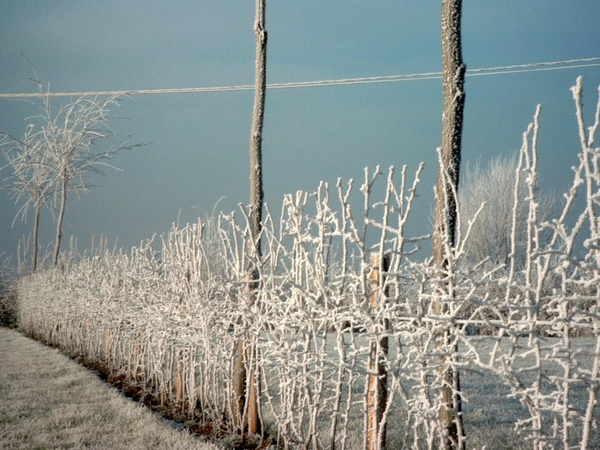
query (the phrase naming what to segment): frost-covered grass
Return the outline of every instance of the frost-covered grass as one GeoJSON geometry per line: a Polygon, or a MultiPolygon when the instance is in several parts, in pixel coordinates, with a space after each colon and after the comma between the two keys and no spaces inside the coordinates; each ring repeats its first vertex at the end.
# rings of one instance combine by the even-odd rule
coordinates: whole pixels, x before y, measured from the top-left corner
{"type": "Polygon", "coordinates": [[[286,195],[279,215],[267,208],[262,229],[262,256],[254,253],[247,209],[174,229],[158,242],[146,242],[128,252],[111,250],[104,242],[80,255],[75,245],[62,255],[57,267],[23,277],[17,285],[20,329],[34,337],[106,365],[124,377],[153,388],[161,405],[175,410],[187,418],[237,433],[239,421],[248,411],[248,400],[239,407],[236,374],[244,372],[246,385],[257,382],[259,407],[267,433],[285,448],[361,449],[368,438],[375,440],[371,418],[378,415],[376,430],[382,435],[387,426],[389,448],[443,448],[448,429],[439,411],[458,411],[462,396],[464,422],[453,420],[457,427],[464,425],[467,447],[496,446],[487,439],[495,435],[501,448],[592,449],[598,438],[600,367],[600,149],[594,146],[594,134],[600,127],[600,104],[591,127],[584,126],[581,79],[574,92],[581,145],[572,187],[565,193],[563,209],[548,216],[541,213],[537,185],[537,144],[540,108],[524,135],[515,176],[513,215],[506,233],[508,260],[473,262],[466,258],[471,228],[478,218],[455,210],[459,225],[454,247],[446,235],[444,267],[435,267],[430,259],[416,259],[412,250],[427,237],[406,236],[405,228],[416,195],[421,167],[410,184],[406,171],[366,172],[358,194],[352,182],[320,185],[316,192],[286,195]],[[376,373],[386,374],[387,399],[378,410],[376,373]],[[576,197],[586,205],[577,211],[576,197]]]}
{"type": "MultiPolygon", "coordinates": [[[[125,398],[57,350],[39,344],[12,330],[0,327],[0,447],[9,449],[50,448],[146,449],[155,448],[190,449],[205,449],[216,448],[200,442],[184,432],[175,430],[167,423],[137,404],[125,398]]],[[[465,373],[462,382],[463,391],[468,400],[464,406],[469,449],[480,449],[485,445],[487,450],[527,449],[531,446],[513,432],[515,417],[527,417],[526,409],[515,399],[509,398],[510,390],[499,377],[480,373],[465,373]]],[[[389,448],[401,448],[403,437],[406,431],[405,412],[395,411],[390,420],[388,431],[389,448]]],[[[355,417],[355,432],[350,440],[350,448],[361,448],[360,431],[362,425],[360,411],[355,417]]],[[[578,347],[583,348],[593,346],[593,339],[578,339],[578,347]]],[[[584,407],[584,402],[580,401],[578,407],[584,407]]],[[[357,386],[359,392],[364,386],[357,386]]]]}
{"type": "Polygon", "coordinates": [[[46,347],[26,337],[14,330],[0,327],[0,448],[5,449],[128,449],[178,449],[217,450],[216,446],[202,442],[197,438],[175,429],[155,414],[125,398],[94,375],[74,362],[57,350],[46,347]]]}

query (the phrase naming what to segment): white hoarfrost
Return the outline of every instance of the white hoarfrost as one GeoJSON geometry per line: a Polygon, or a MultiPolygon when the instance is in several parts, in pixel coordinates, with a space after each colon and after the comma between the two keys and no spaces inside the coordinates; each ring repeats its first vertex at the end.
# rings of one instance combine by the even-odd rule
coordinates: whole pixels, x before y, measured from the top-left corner
{"type": "MultiPolygon", "coordinates": [[[[266,433],[287,448],[362,448],[371,425],[364,417],[372,402],[369,377],[386,374],[387,400],[378,402],[380,413],[376,427],[380,438],[387,431],[388,448],[440,448],[446,438],[439,417],[443,364],[452,364],[452,373],[461,373],[461,392],[467,447],[592,449],[599,441],[597,400],[600,381],[600,213],[600,151],[592,142],[600,121],[600,109],[590,130],[585,127],[581,103],[582,81],[578,79],[575,94],[581,138],[581,150],[572,188],[566,193],[564,210],[548,218],[540,211],[536,188],[539,111],[524,136],[518,171],[528,195],[518,195],[513,214],[527,211],[526,230],[509,229],[507,238],[513,249],[503,261],[470,263],[466,258],[472,225],[461,227],[443,272],[412,253],[423,237],[406,236],[404,228],[414,202],[421,168],[411,183],[405,169],[397,179],[392,168],[385,176],[367,171],[360,193],[340,181],[332,188],[323,182],[316,192],[288,195],[278,216],[267,208],[262,231],[262,256],[247,254],[252,233],[247,209],[173,230],[158,243],[148,242],[127,252],[109,250],[103,242],[87,254],[63,253],[57,267],[22,278],[19,284],[20,327],[33,336],[104,362],[127,376],[153,387],[162,402],[174,405],[189,417],[232,429],[236,347],[244,340],[253,351],[245,353],[247,373],[258,373],[260,410],[266,433]],[[247,277],[247,266],[259,269],[259,284],[247,277]],[[575,196],[586,198],[585,210],[578,216],[575,196]],[[587,238],[585,246],[578,249],[579,236],[587,238]],[[433,306],[441,301],[445,306],[435,314],[433,306]],[[442,346],[437,338],[442,332],[446,338],[442,346]],[[500,421],[503,432],[493,431],[500,421]],[[363,204],[359,214],[351,208],[363,204]],[[523,244],[526,252],[514,251],[523,244]],[[382,253],[388,258],[384,269],[382,253]]],[[[458,220],[477,224],[477,218],[458,212],[458,220]]]]}

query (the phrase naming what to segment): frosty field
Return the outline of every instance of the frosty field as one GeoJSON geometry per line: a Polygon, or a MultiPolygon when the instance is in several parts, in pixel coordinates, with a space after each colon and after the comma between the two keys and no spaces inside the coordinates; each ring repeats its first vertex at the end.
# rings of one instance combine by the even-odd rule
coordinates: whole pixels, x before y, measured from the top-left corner
{"type": "Polygon", "coordinates": [[[212,450],[217,448],[174,428],[166,421],[122,396],[115,390],[57,350],[49,348],[27,338],[14,330],[0,327],[0,448],[5,449],[119,449],[151,449],[212,450]]]}

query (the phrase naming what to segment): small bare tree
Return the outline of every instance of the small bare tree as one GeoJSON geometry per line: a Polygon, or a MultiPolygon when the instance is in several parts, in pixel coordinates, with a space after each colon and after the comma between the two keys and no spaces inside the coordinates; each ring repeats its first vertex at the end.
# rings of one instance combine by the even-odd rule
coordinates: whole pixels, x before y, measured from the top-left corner
{"type": "Polygon", "coordinates": [[[40,100],[40,114],[35,117],[41,126],[38,132],[33,133],[33,126],[29,126],[24,140],[20,141],[8,137],[8,142],[12,143],[13,153],[9,152],[9,161],[13,167],[16,179],[13,191],[18,199],[27,193],[29,200],[25,206],[32,204],[36,209],[36,216],[34,228],[34,267],[37,263],[37,225],[39,218],[39,210],[51,193],[54,198],[54,207],[58,210],[53,258],[53,266],[57,265],[67,200],[67,194],[70,190],[78,195],[90,188],[85,176],[90,172],[101,173],[103,167],[114,167],[107,163],[118,151],[140,146],[140,144],[127,146],[127,138],[116,133],[108,124],[116,118],[111,115],[110,108],[119,104],[121,97],[114,95],[106,98],[96,97],[91,98],[81,97],[71,101],[65,105],[55,106],[50,102],[50,93],[44,89],[36,74],[34,81],[38,85],[40,100]],[[118,142],[105,149],[95,146],[99,140],[114,140],[118,142]]]}
{"type": "Polygon", "coordinates": [[[41,137],[44,130],[35,131],[34,125],[30,124],[27,128],[23,139],[17,139],[5,133],[1,143],[3,155],[7,161],[7,166],[12,172],[8,179],[12,182],[8,187],[11,191],[11,196],[18,202],[23,198],[27,198],[19,210],[13,222],[20,216],[26,222],[28,207],[33,206],[34,210],[33,239],[32,272],[36,271],[38,262],[39,242],[39,227],[40,215],[42,207],[53,194],[52,174],[47,160],[48,154],[43,149],[41,137]]]}
{"type": "MultiPolygon", "coordinates": [[[[483,168],[478,162],[473,166],[467,165],[460,191],[458,195],[461,213],[466,219],[470,219],[481,209],[471,229],[466,249],[466,256],[469,267],[493,268],[502,265],[508,268],[512,252],[511,238],[513,226],[516,226],[515,261],[518,267],[523,267],[526,254],[528,205],[526,200],[529,194],[524,174],[520,176],[519,171],[523,170],[520,166],[517,153],[506,156],[498,155],[492,158],[487,166],[483,168]]],[[[558,211],[558,199],[551,195],[542,195],[538,197],[540,202],[538,218],[541,224],[558,211]]],[[[465,219],[461,224],[466,233],[467,222],[465,219]]]]}
{"type": "Polygon", "coordinates": [[[114,167],[107,163],[106,159],[112,159],[117,152],[129,147],[122,143],[110,147],[106,150],[96,151],[95,144],[98,140],[117,137],[118,135],[108,126],[108,122],[113,119],[110,114],[109,108],[119,103],[119,96],[113,96],[103,99],[81,97],[55,111],[51,107],[48,96],[44,96],[44,114],[40,117],[45,123],[44,139],[43,143],[49,155],[51,167],[54,174],[55,188],[55,201],[57,202],[58,212],[53,260],[53,266],[57,265],[62,235],[62,227],[66,207],[68,191],[80,192],[89,189],[84,176],[89,172],[102,173],[101,167],[114,167]]]}

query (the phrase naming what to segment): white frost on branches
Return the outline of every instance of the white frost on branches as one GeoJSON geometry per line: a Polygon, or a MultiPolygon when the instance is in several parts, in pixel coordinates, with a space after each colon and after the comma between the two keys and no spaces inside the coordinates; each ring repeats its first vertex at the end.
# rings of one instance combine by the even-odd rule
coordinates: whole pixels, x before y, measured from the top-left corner
{"type": "MultiPolygon", "coordinates": [[[[585,128],[581,79],[574,90],[582,148],[563,210],[547,218],[537,193],[537,138],[539,131],[539,109],[525,135],[518,166],[527,195],[515,195],[508,237],[511,249],[502,259],[481,264],[468,258],[469,241],[480,217],[461,229],[443,272],[412,254],[420,239],[406,236],[404,228],[414,202],[421,167],[410,184],[405,168],[397,182],[392,168],[385,179],[379,170],[367,172],[359,194],[351,183],[321,184],[316,192],[287,195],[278,217],[267,208],[262,230],[263,255],[249,255],[247,241],[252,238],[248,210],[173,229],[155,245],[151,240],[128,252],[109,250],[103,241],[87,254],[63,253],[60,266],[19,280],[19,310],[21,327],[31,335],[103,362],[131,379],[152,387],[161,403],[173,405],[189,417],[233,429],[235,352],[241,339],[254,351],[245,353],[247,372],[260,374],[260,409],[267,431],[286,448],[352,448],[361,447],[365,430],[363,419],[367,403],[370,349],[375,348],[387,372],[388,399],[382,414],[383,423],[398,431],[393,448],[441,448],[445,438],[439,417],[441,401],[436,394],[444,381],[439,365],[453,363],[452,372],[475,372],[498,379],[523,406],[525,416],[515,417],[515,430],[535,449],[591,449],[600,436],[595,426],[600,378],[600,149],[594,146],[594,134],[600,126],[600,104],[592,127],[585,128]],[[386,254],[390,263],[386,274],[371,266],[371,256],[386,254]],[[586,199],[585,211],[572,222],[577,194],[586,199]],[[247,279],[246,267],[257,267],[259,284],[247,279]],[[362,195],[363,210],[355,214],[353,197],[362,195]],[[587,236],[583,253],[576,249],[579,235],[587,236]],[[444,347],[435,342],[441,329],[447,337],[444,347]],[[441,298],[447,303],[440,313],[432,307],[441,298]],[[389,339],[389,352],[384,351],[382,338],[389,339]],[[514,218],[526,213],[525,225],[514,218]],[[519,244],[527,250],[521,253],[514,251],[519,244]]],[[[453,393],[468,401],[469,390],[453,393]]],[[[459,210],[456,215],[461,221],[470,215],[459,210]]]]}

